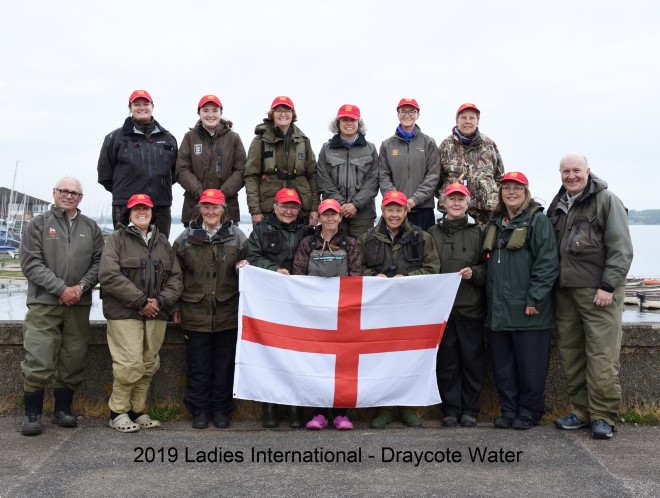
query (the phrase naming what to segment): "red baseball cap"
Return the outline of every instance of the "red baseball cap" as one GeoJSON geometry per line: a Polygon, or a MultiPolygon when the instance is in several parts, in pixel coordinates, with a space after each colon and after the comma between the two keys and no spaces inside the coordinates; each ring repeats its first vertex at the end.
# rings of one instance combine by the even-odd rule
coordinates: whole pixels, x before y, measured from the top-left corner
{"type": "Polygon", "coordinates": [[[417,110],[421,110],[420,109],[419,105],[415,99],[407,98],[402,98],[399,102],[397,106],[397,111],[400,107],[405,106],[411,106],[417,109],[417,110]]]}
{"type": "Polygon", "coordinates": [[[284,106],[288,107],[293,110],[294,108],[295,110],[294,105],[292,101],[289,97],[285,96],[277,96],[273,101],[271,105],[271,109],[272,109],[278,106],[284,106]]]}
{"type": "Polygon", "coordinates": [[[341,106],[337,114],[337,118],[348,117],[354,119],[360,119],[361,114],[360,113],[360,109],[354,105],[346,104],[341,106]]]}
{"type": "Polygon", "coordinates": [[[334,199],[325,199],[318,205],[318,213],[321,214],[328,210],[333,210],[340,214],[341,210],[341,207],[338,201],[334,199]]]}
{"type": "Polygon", "coordinates": [[[529,183],[527,177],[523,173],[519,172],[510,172],[505,174],[501,181],[501,183],[508,181],[511,181],[519,183],[528,187],[529,183]]]}
{"type": "Polygon", "coordinates": [[[211,102],[215,104],[222,109],[224,107],[223,106],[220,100],[217,96],[213,95],[204,95],[200,100],[198,104],[198,110],[205,104],[211,102]]]}
{"type": "Polygon", "coordinates": [[[480,111],[475,104],[471,103],[463,103],[458,109],[456,113],[456,117],[457,117],[461,114],[460,113],[466,110],[473,110],[479,115],[480,115],[480,111]]]}
{"type": "Polygon", "coordinates": [[[382,205],[385,206],[390,204],[395,203],[402,206],[406,206],[408,198],[404,193],[395,190],[391,190],[386,193],[383,198],[382,205]]]}
{"type": "Polygon", "coordinates": [[[131,93],[131,94],[129,98],[129,103],[131,103],[137,99],[140,98],[144,98],[148,100],[149,102],[153,103],[153,100],[149,93],[145,90],[136,90],[131,93]]]}
{"type": "Polygon", "coordinates": [[[296,190],[289,188],[283,188],[278,191],[275,196],[275,202],[282,203],[290,202],[294,202],[301,205],[302,203],[296,190]]]}
{"type": "Polygon", "coordinates": [[[225,202],[225,196],[220,190],[216,189],[206,189],[202,194],[198,202],[199,204],[206,203],[212,204],[219,205],[225,202]]]}
{"type": "Polygon", "coordinates": [[[135,206],[140,204],[145,205],[153,209],[154,205],[149,195],[145,194],[133,194],[129,199],[127,203],[127,208],[131,209],[135,206]]]}
{"type": "Polygon", "coordinates": [[[468,188],[464,185],[460,183],[453,183],[448,185],[444,191],[444,195],[447,196],[454,193],[460,193],[466,196],[470,196],[470,192],[468,188]]]}

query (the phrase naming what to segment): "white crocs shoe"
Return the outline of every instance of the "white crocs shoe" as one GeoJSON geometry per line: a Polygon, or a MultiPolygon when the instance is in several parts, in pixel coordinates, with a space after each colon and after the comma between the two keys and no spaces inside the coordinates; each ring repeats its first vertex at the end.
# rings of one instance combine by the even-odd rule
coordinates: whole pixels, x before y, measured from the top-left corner
{"type": "Polygon", "coordinates": [[[138,432],[141,427],[136,423],[131,420],[127,413],[123,413],[112,419],[109,420],[109,427],[123,433],[138,432]]]}
{"type": "Polygon", "coordinates": [[[138,424],[142,429],[147,429],[161,427],[160,421],[151,419],[149,415],[145,413],[139,417],[134,420],[134,423],[138,424]]]}

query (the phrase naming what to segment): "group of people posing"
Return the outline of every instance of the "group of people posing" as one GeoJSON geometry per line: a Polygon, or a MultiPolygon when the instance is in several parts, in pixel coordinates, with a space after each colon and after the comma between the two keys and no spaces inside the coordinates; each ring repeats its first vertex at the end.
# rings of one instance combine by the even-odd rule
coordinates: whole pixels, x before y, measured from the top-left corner
{"type": "MultiPolygon", "coordinates": [[[[184,330],[188,379],[184,399],[195,428],[227,427],[231,424],[233,374],[238,325],[238,269],[248,264],[287,275],[404,277],[411,275],[459,272],[461,284],[438,351],[437,376],[445,427],[476,426],[488,342],[501,408],[494,427],[526,430],[538,424],[545,410],[545,386],[552,333],[556,328],[559,355],[574,412],[554,422],[561,430],[591,427],[593,438],[611,438],[621,398],[618,375],[624,283],[633,256],[625,206],[591,170],[584,155],[570,154],[560,160],[561,188],[546,213],[533,199],[526,174],[505,171],[496,144],[479,130],[480,110],[472,103],[460,105],[455,128],[439,146],[416,125],[421,108],[415,99],[401,99],[396,107],[399,123],[394,134],[377,148],[366,140],[364,123],[357,105],[342,105],[330,127],[333,135],[316,157],[307,138],[296,124],[297,113],[290,97],[275,97],[264,121],[257,126],[247,154],[230,121],[224,120],[222,102],[214,95],[204,95],[197,104],[198,122],[185,136],[181,146],[153,117],[153,100],[146,90],[136,90],[129,98],[130,115],[122,127],[106,136],[98,163],[98,181],[113,194],[113,220],[116,230],[104,245],[97,225],[79,212],[83,186],[73,178],[63,178],[53,190],[54,208],[30,222],[20,250],[21,266],[29,282],[23,369],[25,409],[22,434],[40,434],[45,384],[53,381],[55,402],[52,422],[67,428],[78,424],[71,410],[74,389],[82,381],[82,359],[88,346],[90,289],[100,281],[114,376],[109,426],[123,433],[160,426],[146,411],[147,390],[157,369],[168,316],[184,330]],[[179,182],[184,187],[183,231],[170,246],[172,183],[179,182]],[[237,195],[245,185],[253,229],[248,238],[237,226],[240,216],[237,195]],[[381,218],[376,222],[375,198],[382,193],[381,218]]],[[[277,427],[286,413],[290,427],[352,429],[346,408],[317,407],[306,424],[301,407],[263,404],[263,427],[277,427]]],[[[397,415],[408,427],[422,426],[414,407],[382,407],[370,426],[385,428],[397,415]]]]}

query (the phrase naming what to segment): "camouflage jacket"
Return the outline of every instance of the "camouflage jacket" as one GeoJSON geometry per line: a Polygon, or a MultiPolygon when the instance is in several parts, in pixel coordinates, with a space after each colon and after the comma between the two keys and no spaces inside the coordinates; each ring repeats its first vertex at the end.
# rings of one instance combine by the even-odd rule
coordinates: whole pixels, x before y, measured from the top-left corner
{"type": "MultiPolygon", "coordinates": [[[[499,183],[504,174],[504,166],[498,149],[494,141],[477,130],[477,136],[470,145],[463,145],[453,133],[439,145],[440,167],[440,179],[436,192],[436,196],[440,196],[448,184],[457,182],[466,184],[471,193],[471,199],[468,211],[473,217],[476,211],[493,211],[498,201],[498,195],[499,183]]],[[[438,209],[443,210],[439,204],[438,209]]]]}

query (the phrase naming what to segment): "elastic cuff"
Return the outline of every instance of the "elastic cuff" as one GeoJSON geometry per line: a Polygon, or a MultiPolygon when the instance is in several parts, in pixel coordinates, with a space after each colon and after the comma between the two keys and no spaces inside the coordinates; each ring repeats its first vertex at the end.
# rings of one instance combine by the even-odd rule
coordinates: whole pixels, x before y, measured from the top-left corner
{"type": "Polygon", "coordinates": [[[603,281],[600,285],[599,289],[609,293],[613,293],[615,289],[611,286],[608,284],[604,282],[603,281]]]}

